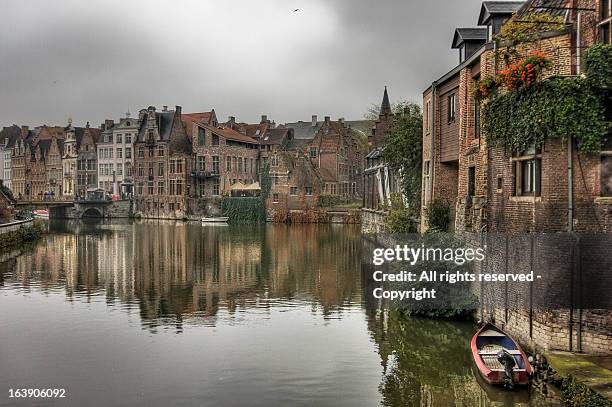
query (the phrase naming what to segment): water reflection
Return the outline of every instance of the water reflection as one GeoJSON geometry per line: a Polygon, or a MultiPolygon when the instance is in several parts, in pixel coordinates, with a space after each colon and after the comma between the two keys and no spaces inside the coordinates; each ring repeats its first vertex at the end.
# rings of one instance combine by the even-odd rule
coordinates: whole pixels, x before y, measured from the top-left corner
{"type": "Polygon", "coordinates": [[[0,387],[13,385],[11,380],[46,383],[51,375],[65,384],[81,380],[80,388],[70,390],[78,401],[95,406],[95,400],[105,400],[105,405],[119,404],[148,405],[302,405],[467,406],[547,406],[551,400],[526,392],[508,393],[479,384],[471,363],[469,341],[475,326],[467,324],[404,318],[393,312],[374,311],[364,306],[360,268],[361,235],[358,228],[337,226],[307,226],[223,227],[156,221],[99,223],[52,223],[52,233],[32,249],[0,264],[0,305],[13,311],[0,315],[0,325],[11,326],[0,334],[0,387]],[[122,347],[82,345],[110,334],[122,347]],[[124,316],[135,316],[137,335],[124,316]],[[59,297],[73,306],[68,311],[57,304],[59,297]]]}

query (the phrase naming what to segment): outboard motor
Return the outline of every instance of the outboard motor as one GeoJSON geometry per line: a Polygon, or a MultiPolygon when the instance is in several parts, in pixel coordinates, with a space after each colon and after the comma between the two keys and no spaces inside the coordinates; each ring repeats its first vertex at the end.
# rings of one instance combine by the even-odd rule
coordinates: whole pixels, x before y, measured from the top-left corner
{"type": "Polygon", "coordinates": [[[497,358],[500,364],[504,365],[505,374],[504,381],[504,385],[511,389],[514,388],[513,375],[513,370],[516,365],[516,362],[512,355],[504,349],[497,354],[497,358]]]}

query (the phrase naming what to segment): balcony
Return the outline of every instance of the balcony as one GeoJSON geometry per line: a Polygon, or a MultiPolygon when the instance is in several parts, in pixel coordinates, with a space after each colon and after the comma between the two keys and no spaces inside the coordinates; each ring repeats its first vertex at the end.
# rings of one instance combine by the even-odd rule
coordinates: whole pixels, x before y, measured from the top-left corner
{"type": "Polygon", "coordinates": [[[197,171],[192,171],[191,173],[191,177],[193,178],[200,179],[213,178],[217,178],[220,176],[218,171],[205,171],[199,170],[197,171]]]}

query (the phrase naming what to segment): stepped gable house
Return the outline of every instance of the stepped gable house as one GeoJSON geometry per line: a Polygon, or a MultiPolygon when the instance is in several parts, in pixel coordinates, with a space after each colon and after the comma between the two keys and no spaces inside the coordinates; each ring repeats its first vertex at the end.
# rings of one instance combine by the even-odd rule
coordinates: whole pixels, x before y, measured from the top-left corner
{"type": "Polygon", "coordinates": [[[134,179],[136,192],[135,203],[135,212],[137,216],[156,218],[181,219],[187,216],[186,205],[186,199],[189,193],[189,188],[192,160],[192,145],[182,120],[181,107],[177,105],[174,111],[167,110],[157,111],[153,105],[146,109],[142,109],[139,114],[140,127],[134,146],[136,156],[134,160],[135,168],[134,179]]]}

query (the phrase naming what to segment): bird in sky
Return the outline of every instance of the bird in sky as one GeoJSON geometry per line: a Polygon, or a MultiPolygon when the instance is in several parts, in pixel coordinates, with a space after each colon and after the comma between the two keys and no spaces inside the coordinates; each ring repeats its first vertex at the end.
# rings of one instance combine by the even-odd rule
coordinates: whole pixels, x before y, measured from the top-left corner
{"type": "Polygon", "coordinates": [[[296,9],[292,12],[297,12],[301,9],[297,8],[299,9],[296,9]]]}

